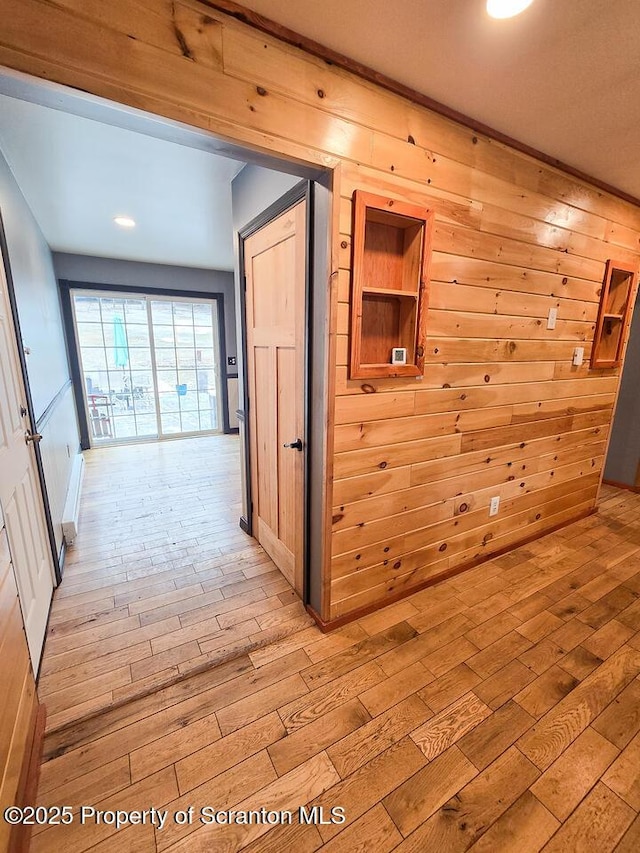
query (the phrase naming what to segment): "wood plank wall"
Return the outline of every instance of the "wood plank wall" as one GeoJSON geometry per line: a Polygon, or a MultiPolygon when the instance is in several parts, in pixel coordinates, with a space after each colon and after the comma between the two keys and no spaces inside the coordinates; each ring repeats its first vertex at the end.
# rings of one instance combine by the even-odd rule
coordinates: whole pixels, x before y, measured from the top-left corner
{"type": "Polygon", "coordinates": [[[334,264],[330,287],[330,399],[335,399],[335,422],[329,423],[326,502],[325,594],[321,616],[327,621],[342,617],[584,514],[594,508],[619,376],[618,370],[591,371],[588,365],[601,282],[607,257],[638,264],[640,252],[640,209],[259,32],[196,0],[4,0],[0,63],[216,132],[232,141],[335,169],[333,245],[334,264]],[[431,206],[436,214],[425,378],[355,382],[347,379],[352,198],[355,187],[431,206]],[[489,499],[496,494],[502,499],[498,516],[488,518],[489,499]],[[585,346],[585,364],[572,367],[574,346],[585,346]],[[558,308],[557,327],[546,330],[549,308],[558,308]]]}
{"type": "MultiPolygon", "coordinates": [[[[18,801],[22,771],[33,741],[33,728],[36,705],[35,687],[22,620],[16,584],[10,559],[6,530],[0,516],[0,683],[2,690],[2,698],[0,702],[0,816],[6,807],[18,801]]],[[[8,850],[12,827],[0,818],[0,850],[8,850]]]]}

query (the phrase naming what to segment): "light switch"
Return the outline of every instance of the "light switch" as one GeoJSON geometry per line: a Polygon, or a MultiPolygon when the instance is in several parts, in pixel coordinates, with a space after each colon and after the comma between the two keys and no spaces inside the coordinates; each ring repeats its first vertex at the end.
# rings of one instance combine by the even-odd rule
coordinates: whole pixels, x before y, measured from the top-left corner
{"type": "Polygon", "coordinates": [[[549,310],[547,325],[547,329],[552,330],[556,328],[557,312],[557,308],[552,306],[549,310]]]}
{"type": "Polygon", "coordinates": [[[584,347],[576,347],[574,350],[573,361],[573,365],[578,366],[582,365],[584,357],[584,347]]]}

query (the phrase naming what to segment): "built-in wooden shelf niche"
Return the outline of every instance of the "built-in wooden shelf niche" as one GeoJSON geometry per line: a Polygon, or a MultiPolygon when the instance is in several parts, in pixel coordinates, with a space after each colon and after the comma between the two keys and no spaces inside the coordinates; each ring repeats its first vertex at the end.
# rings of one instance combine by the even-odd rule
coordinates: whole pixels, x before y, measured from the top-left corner
{"type": "Polygon", "coordinates": [[[611,368],[620,366],[633,308],[632,296],[635,292],[636,269],[632,265],[613,260],[607,260],[591,357],[591,368],[611,368]]]}
{"type": "Polygon", "coordinates": [[[433,215],[427,208],[361,191],[354,191],[353,258],[351,308],[350,377],[356,379],[423,375],[428,286],[428,271],[433,215]],[[406,349],[406,364],[392,363],[392,352],[397,348],[406,349]]]}

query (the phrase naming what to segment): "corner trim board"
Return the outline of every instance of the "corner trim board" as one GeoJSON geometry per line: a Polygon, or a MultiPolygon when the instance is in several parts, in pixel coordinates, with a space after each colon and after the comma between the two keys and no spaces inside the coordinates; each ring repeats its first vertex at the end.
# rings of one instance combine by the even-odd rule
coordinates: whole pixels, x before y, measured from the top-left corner
{"type": "MultiPolygon", "coordinates": [[[[37,805],[36,801],[43,751],[46,720],[46,705],[35,703],[33,712],[31,729],[32,733],[31,741],[24,754],[23,762],[16,799],[16,804],[21,807],[37,805]]],[[[18,824],[14,826],[10,837],[8,853],[28,853],[30,846],[31,826],[18,824]]]]}

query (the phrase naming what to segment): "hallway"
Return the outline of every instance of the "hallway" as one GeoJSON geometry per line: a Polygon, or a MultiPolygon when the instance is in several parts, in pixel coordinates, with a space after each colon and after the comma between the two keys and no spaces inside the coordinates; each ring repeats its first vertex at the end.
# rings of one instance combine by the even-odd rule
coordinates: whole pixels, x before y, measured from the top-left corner
{"type": "Polygon", "coordinates": [[[598,513],[324,636],[313,627],[46,738],[38,804],[95,805],[99,810],[166,809],[169,817],[162,830],[149,824],[116,828],[103,822],[36,828],[32,851],[137,851],[245,851],[252,853],[386,851],[512,851],[522,853],[591,850],[633,853],[640,841],[640,495],[605,487],[598,513]],[[197,811],[207,805],[219,810],[294,810],[307,803],[344,809],[345,824],[303,825],[295,817],[290,825],[201,825],[197,811]],[[195,820],[179,824],[172,815],[195,806],[195,820]]]}
{"type": "Polygon", "coordinates": [[[47,731],[172,683],[184,676],[294,633],[317,631],[293,591],[260,546],[237,526],[241,514],[239,444],[237,436],[222,435],[97,449],[87,452],[78,539],[68,552],[63,582],[55,593],[39,681],[39,698],[47,705],[47,731]]]}

